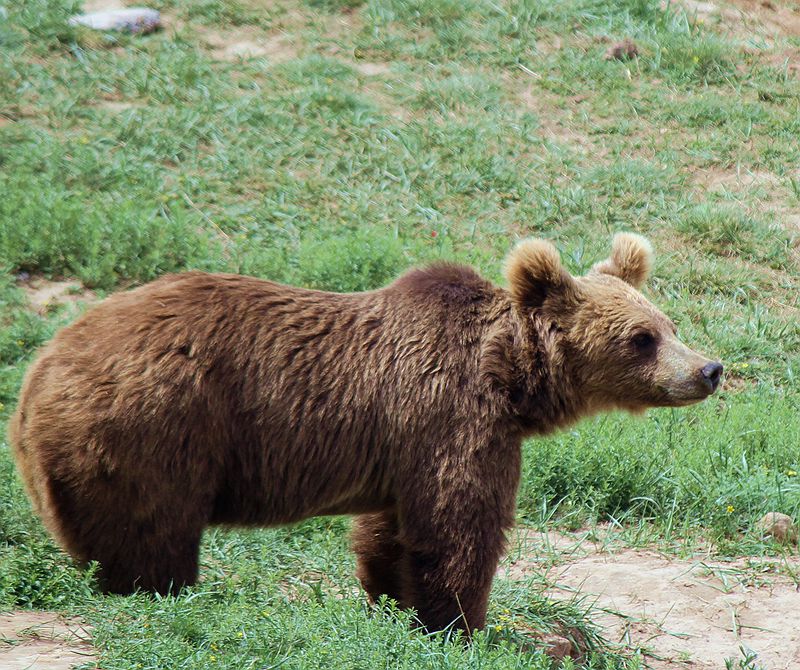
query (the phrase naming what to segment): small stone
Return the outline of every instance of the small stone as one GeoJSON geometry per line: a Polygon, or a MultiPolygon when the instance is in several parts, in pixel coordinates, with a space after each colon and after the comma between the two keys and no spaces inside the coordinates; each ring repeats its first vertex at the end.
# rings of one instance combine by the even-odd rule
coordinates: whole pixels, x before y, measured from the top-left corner
{"type": "Polygon", "coordinates": [[[95,30],[106,31],[115,30],[138,34],[143,34],[155,31],[162,26],[160,14],[157,10],[139,7],[99,11],[75,16],[69,19],[69,24],[74,26],[81,25],[95,30]]]}
{"type": "Polygon", "coordinates": [[[631,39],[626,39],[613,45],[606,51],[605,58],[607,60],[629,60],[635,58],[640,54],[637,46],[631,39]]]}
{"type": "Polygon", "coordinates": [[[572,644],[568,638],[559,635],[551,634],[543,637],[542,642],[546,648],[544,650],[546,655],[555,660],[562,660],[568,657],[572,657],[572,644]]]}
{"type": "Polygon", "coordinates": [[[798,537],[797,529],[793,522],[792,518],[785,514],[774,512],[769,512],[758,521],[756,526],[764,536],[771,537],[783,544],[797,543],[798,537]]]}

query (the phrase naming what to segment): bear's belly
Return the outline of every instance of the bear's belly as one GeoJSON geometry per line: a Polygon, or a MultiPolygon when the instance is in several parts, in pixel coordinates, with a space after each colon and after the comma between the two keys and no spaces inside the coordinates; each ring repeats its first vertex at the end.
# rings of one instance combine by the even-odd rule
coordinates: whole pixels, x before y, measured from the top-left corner
{"type": "Polygon", "coordinates": [[[210,520],[211,524],[238,526],[254,526],[267,527],[294,523],[318,516],[371,514],[386,511],[394,505],[390,498],[382,499],[371,496],[355,496],[326,504],[308,505],[309,501],[304,501],[306,505],[295,508],[285,505],[253,504],[253,500],[248,504],[236,503],[230,498],[222,497],[218,498],[210,520]]]}
{"type": "Polygon", "coordinates": [[[262,463],[254,463],[228,471],[219,485],[210,520],[212,524],[256,526],[270,526],[292,523],[315,516],[380,512],[389,508],[393,502],[389,478],[380,474],[381,468],[375,463],[364,462],[353,453],[336,453],[327,458],[319,456],[311,461],[305,461],[297,456],[305,451],[299,448],[293,457],[285,453],[276,459],[276,453],[269,454],[262,463]]]}

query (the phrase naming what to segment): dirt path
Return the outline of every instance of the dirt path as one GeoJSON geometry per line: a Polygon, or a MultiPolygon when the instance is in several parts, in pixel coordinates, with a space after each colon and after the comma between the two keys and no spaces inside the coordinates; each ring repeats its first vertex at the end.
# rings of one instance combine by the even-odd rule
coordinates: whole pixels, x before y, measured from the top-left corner
{"type": "Polygon", "coordinates": [[[0,669],[5,670],[68,670],[74,666],[91,663],[95,658],[87,629],[76,619],[66,620],[51,612],[41,612],[20,611],[0,615],[0,669]]]}
{"type": "Polygon", "coordinates": [[[767,670],[800,670],[800,594],[795,576],[800,575],[800,560],[796,556],[787,562],[779,559],[719,561],[700,556],[693,560],[677,560],[652,551],[605,547],[588,543],[576,543],[575,537],[531,534],[518,554],[519,558],[506,565],[500,575],[512,579],[545,574],[549,584],[548,595],[563,599],[580,599],[597,610],[596,623],[601,626],[607,639],[630,649],[641,649],[647,653],[649,667],[658,670],[669,668],[722,669],[726,658],[743,659],[741,646],[758,654],[757,663],[767,670]]]}

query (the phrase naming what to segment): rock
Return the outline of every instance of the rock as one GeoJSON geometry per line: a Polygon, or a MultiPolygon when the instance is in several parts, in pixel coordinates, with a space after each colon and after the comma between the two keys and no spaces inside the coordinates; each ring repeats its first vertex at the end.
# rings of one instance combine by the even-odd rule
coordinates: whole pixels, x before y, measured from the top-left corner
{"type": "Polygon", "coordinates": [[[106,31],[112,30],[129,32],[136,34],[145,34],[161,28],[161,20],[160,13],[156,10],[139,7],[118,9],[93,12],[75,16],[69,19],[69,24],[75,26],[80,25],[97,30],[106,31]]]}
{"type": "Polygon", "coordinates": [[[548,632],[538,630],[518,620],[514,627],[517,632],[522,634],[522,638],[517,638],[517,643],[522,651],[529,652],[536,650],[543,651],[547,656],[555,661],[571,658],[575,661],[582,661],[585,657],[590,648],[582,632],[576,628],[560,626],[548,632]]]}
{"type": "Polygon", "coordinates": [[[606,51],[605,58],[606,60],[610,60],[614,59],[619,60],[629,60],[639,56],[639,51],[637,46],[631,39],[626,39],[613,45],[606,51]]]}
{"type": "Polygon", "coordinates": [[[562,660],[573,655],[573,651],[572,644],[568,638],[559,635],[551,634],[543,637],[541,641],[545,647],[545,654],[555,660],[562,660]]]}
{"type": "Polygon", "coordinates": [[[762,517],[756,524],[757,529],[765,536],[771,537],[784,544],[797,543],[798,539],[798,533],[797,528],[794,524],[792,518],[785,514],[774,512],[769,512],[762,517]]]}

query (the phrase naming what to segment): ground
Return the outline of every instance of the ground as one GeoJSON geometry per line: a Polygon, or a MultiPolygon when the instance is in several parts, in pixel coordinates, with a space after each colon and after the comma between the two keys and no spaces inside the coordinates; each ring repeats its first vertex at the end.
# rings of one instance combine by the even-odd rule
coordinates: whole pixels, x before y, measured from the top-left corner
{"type": "MultiPolygon", "coordinates": [[[[720,659],[741,656],[740,648],[757,653],[760,664],[774,670],[793,670],[800,662],[800,638],[795,617],[800,586],[800,556],[764,559],[742,558],[720,562],[707,549],[681,559],[654,548],[633,550],[625,539],[606,526],[587,531],[572,533],[541,533],[520,529],[513,534],[510,556],[498,571],[498,578],[514,582],[532,580],[541,584],[548,597],[570,601],[579,599],[591,607],[594,623],[600,627],[605,638],[624,649],[637,649],[645,652],[648,666],[654,670],[681,667],[708,670],[719,668],[720,659]]],[[[91,633],[80,620],[63,620],[57,613],[21,611],[0,615],[0,642],[0,664],[4,669],[67,670],[76,663],[88,663],[95,658],[89,644],[91,633]]],[[[549,637],[548,642],[565,641],[561,652],[567,654],[574,648],[563,637],[549,637]]]]}
{"type": "Polygon", "coordinates": [[[87,630],[79,620],[66,620],[53,612],[40,612],[20,611],[0,615],[0,665],[6,670],[69,670],[77,665],[91,663],[96,657],[90,645],[91,631],[87,630]]]}
{"type": "Polygon", "coordinates": [[[720,667],[720,659],[739,656],[740,647],[757,652],[759,663],[774,670],[790,670],[800,664],[800,639],[794,614],[800,589],[800,558],[796,556],[764,560],[748,558],[720,561],[707,548],[682,559],[654,548],[634,550],[614,537],[614,532],[603,528],[596,531],[573,534],[519,532],[519,559],[511,561],[498,572],[502,577],[514,580],[529,578],[545,581],[548,595],[555,598],[584,599],[595,610],[594,622],[601,627],[606,638],[625,647],[643,649],[648,657],[648,665],[655,670],[678,667],[710,669],[720,667]]]}
{"type": "Polygon", "coordinates": [[[593,647],[577,664],[597,668],[788,668],[798,664],[791,603],[797,600],[798,549],[762,538],[756,521],[771,510],[800,519],[800,302],[800,116],[800,7],[791,1],[482,0],[151,0],[164,16],[165,30],[149,36],[111,38],[65,25],[82,3],[71,0],[0,1],[0,424],[10,415],[24,370],[39,346],[94,299],[184,267],[236,271],[332,290],[361,290],[382,284],[411,264],[444,257],[470,263],[494,280],[513,241],[536,234],[556,241],[570,270],[580,273],[605,254],[611,233],[628,229],[651,238],[658,257],[648,296],[675,320],[686,343],[725,362],[727,378],[715,400],[687,410],[656,410],[639,419],[612,415],[526,445],[517,534],[492,594],[489,627],[469,648],[414,633],[408,612],[372,613],[354,579],[345,519],[319,519],[288,529],[208,532],[202,547],[201,584],[176,599],[102,597],[89,572],[76,569],[53,545],[29,509],[0,432],[0,611],[7,613],[0,643],[0,665],[25,662],[55,636],[54,647],[32,667],[59,653],[63,663],[95,663],[69,657],[69,644],[105,670],[203,668],[549,668],[542,640],[565,653],[593,647]],[[637,44],[637,58],[607,59],[606,54],[627,38],[637,44]],[[71,641],[39,624],[51,620],[86,632],[71,641]],[[759,652],[748,661],[739,645],[759,652]]]}

